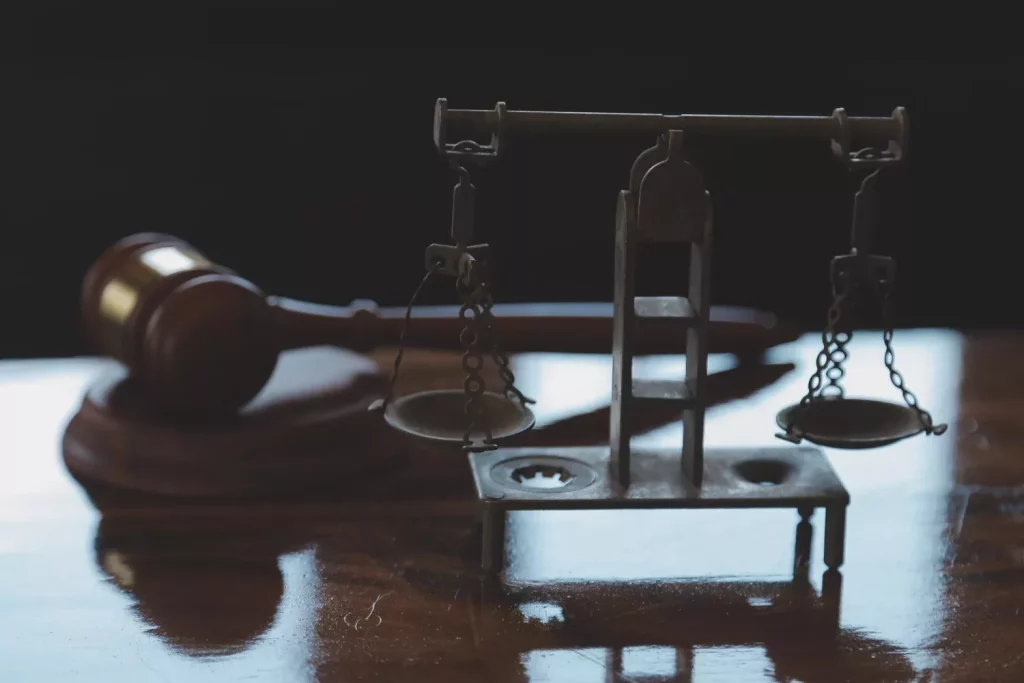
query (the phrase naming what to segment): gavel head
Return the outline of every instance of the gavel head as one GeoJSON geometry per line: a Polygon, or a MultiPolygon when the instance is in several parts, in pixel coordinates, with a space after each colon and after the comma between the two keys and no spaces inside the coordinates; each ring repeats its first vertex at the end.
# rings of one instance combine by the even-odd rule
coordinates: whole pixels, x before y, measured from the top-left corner
{"type": "Polygon", "coordinates": [[[221,417],[232,414],[260,391],[274,370],[280,348],[270,307],[263,292],[231,271],[211,262],[182,240],[162,234],[142,234],[123,239],[107,250],[88,271],[83,286],[81,306],[87,335],[96,350],[122,361],[144,385],[155,401],[171,413],[185,417],[221,417]]]}

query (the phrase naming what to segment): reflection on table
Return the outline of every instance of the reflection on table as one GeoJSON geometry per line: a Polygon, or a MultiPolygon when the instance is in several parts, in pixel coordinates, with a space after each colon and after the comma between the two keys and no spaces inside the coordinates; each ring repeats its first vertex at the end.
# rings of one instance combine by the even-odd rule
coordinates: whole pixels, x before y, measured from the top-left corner
{"type": "MultiPolygon", "coordinates": [[[[85,384],[100,367],[92,361],[8,364],[0,376],[0,402],[8,419],[0,433],[0,674],[2,680],[64,680],[73,675],[111,680],[508,680],[512,681],[765,680],[836,681],[1021,680],[1019,609],[1024,606],[1024,553],[1020,552],[1024,467],[1018,460],[1021,368],[1006,362],[1020,342],[966,341],[952,332],[897,332],[898,363],[918,397],[951,428],[945,437],[921,437],[873,451],[827,453],[851,494],[846,559],[840,582],[829,583],[817,553],[794,575],[795,514],[791,511],[522,512],[512,516],[507,584],[495,585],[477,571],[479,534],[471,504],[362,509],[358,506],[235,507],[221,515],[174,513],[137,505],[100,516],[58,464],[58,437],[85,384]]],[[[813,336],[773,351],[770,360],[797,364],[781,381],[751,396],[710,410],[708,445],[774,445],[774,412],[803,395],[819,341],[813,336]]],[[[540,427],[605,403],[610,373],[608,358],[535,355],[516,359],[517,377],[524,392],[536,398],[540,427]]],[[[848,393],[899,400],[881,363],[881,341],[861,334],[853,342],[846,381],[848,393]]],[[[681,442],[681,426],[674,422],[637,438],[638,443],[669,445],[681,442]]],[[[639,371],[658,375],[683,372],[682,358],[650,358],[639,371]]],[[[728,358],[712,358],[711,372],[730,365],[728,358]]],[[[821,547],[818,518],[809,542],[821,547]]]]}

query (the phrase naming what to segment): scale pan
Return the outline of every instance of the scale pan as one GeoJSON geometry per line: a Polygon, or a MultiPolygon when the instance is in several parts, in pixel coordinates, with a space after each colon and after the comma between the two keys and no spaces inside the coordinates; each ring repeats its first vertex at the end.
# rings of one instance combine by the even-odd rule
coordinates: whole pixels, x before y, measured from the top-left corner
{"type": "MultiPolygon", "coordinates": [[[[463,390],[438,390],[416,393],[396,399],[388,404],[384,417],[390,426],[409,435],[429,441],[449,443],[463,443],[468,424],[465,409],[468,398],[463,390]]],[[[491,429],[492,441],[500,441],[529,430],[535,424],[535,415],[519,401],[491,392],[486,392],[481,396],[491,429]]],[[[484,441],[486,434],[480,429],[470,434],[470,440],[478,444],[484,441]]]]}
{"type": "Polygon", "coordinates": [[[842,449],[863,449],[885,446],[925,431],[916,410],[907,406],[879,400],[836,398],[816,398],[802,408],[798,404],[789,406],[778,413],[776,421],[780,428],[787,429],[795,418],[795,426],[804,440],[821,446],[842,449]]]}

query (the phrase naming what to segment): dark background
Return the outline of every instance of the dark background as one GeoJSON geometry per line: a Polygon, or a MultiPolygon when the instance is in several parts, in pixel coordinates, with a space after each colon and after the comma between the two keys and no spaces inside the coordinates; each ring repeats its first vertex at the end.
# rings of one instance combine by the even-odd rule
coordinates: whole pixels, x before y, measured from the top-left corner
{"type": "MultiPolygon", "coordinates": [[[[329,304],[370,297],[385,306],[405,303],[422,274],[423,247],[448,238],[451,176],[431,145],[434,99],[445,96],[453,108],[491,108],[499,98],[515,109],[731,113],[828,114],[841,105],[852,115],[887,115],[900,104],[911,113],[911,164],[886,178],[878,250],[899,259],[897,314],[905,326],[1010,327],[1021,321],[1014,246],[1019,240],[1017,125],[1012,122],[1021,77],[1018,58],[972,64],[919,59],[850,61],[762,56],[728,62],[674,55],[638,56],[609,50],[571,53],[541,50],[345,49],[315,13],[217,11],[177,22],[165,19],[124,31],[123,25],[81,11],[37,17],[30,31],[5,37],[22,50],[2,64],[0,221],[5,243],[0,281],[5,314],[0,356],[44,356],[87,352],[78,329],[77,296],[84,271],[106,246],[131,232],[156,231],[177,234],[270,292],[329,304]]],[[[703,171],[716,205],[715,302],[766,308],[812,328],[822,323],[828,302],[828,259],[849,249],[850,184],[824,141],[690,137],[691,155],[703,171]]],[[[653,142],[650,136],[580,134],[511,135],[502,163],[478,175],[478,235],[496,250],[498,301],[611,300],[614,205],[634,157],[653,142]]],[[[641,289],[670,294],[686,277],[683,254],[661,249],[641,274],[641,289]]],[[[447,283],[426,292],[424,303],[452,302],[455,294],[447,283]]]]}

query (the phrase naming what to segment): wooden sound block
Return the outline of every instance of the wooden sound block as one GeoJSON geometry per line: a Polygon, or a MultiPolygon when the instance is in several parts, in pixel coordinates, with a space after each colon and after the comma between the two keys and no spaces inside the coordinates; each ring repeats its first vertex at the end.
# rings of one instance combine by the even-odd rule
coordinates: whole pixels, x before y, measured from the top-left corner
{"type": "MultiPolygon", "coordinates": [[[[64,434],[63,454],[66,465],[98,507],[106,511],[138,505],[194,508],[200,499],[219,507],[232,500],[342,501],[387,506],[421,500],[472,500],[472,483],[462,449],[440,447],[413,440],[387,426],[381,414],[368,412],[368,406],[386,393],[396,349],[381,348],[370,357],[335,347],[314,347],[283,352],[268,384],[236,417],[215,423],[189,423],[164,417],[125,370],[117,366],[90,387],[64,434]]],[[[412,349],[406,353],[395,395],[424,390],[460,388],[463,378],[458,352],[412,349]]],[[[488,365],[482,374],[491,386],[500,382],[496,370],[488,365]]]]}
{"type": "Polygon", "coordinates": [[[66,464],[75,477],[123,489],[181,497],[276,496],[319,491],[341,491],[399,467],[412,444],[385,426],[379,414],[367,412],[369,404],[386,392],[388,379],[371,358],[346,350],[332,347],[316,347],[283,352],[272,377],[260,394],[235,417],[218,423],[184,423],[163,418],[124,369],[113,370],[90,387],[81,407],[66,429],[62,447],[66,464]]]}

